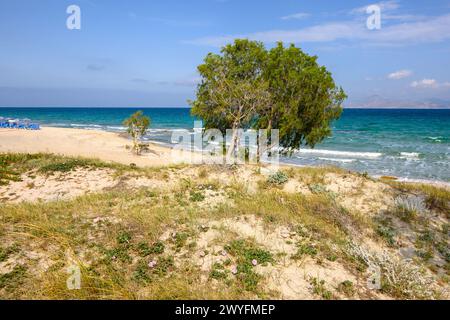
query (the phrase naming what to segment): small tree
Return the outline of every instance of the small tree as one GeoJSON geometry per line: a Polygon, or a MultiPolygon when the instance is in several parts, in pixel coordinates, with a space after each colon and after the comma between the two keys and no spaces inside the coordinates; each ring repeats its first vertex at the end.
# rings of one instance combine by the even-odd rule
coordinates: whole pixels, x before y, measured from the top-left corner
{"type": "Polygon", "coordinates": [[[124,120],[123,124],[127,127],[127,133],[132,137],[133,141],[133,151],[138,155],[140,154],[142,149],[141,142],[142,137],[146,134],[151,122],[150,118],[144,115],[142,111],[137,111],[128,118],[129,119],[124,120]]]}
{"type": "MultiPolygon", "coordinates": [[[[202,118],[206,129],[216,128],[225,133],[225,129],[279,129],[279,143],[284,152],[288,153],[303,146],[313,147],[331,135],[331,123],[340,117],[346,95],[342,88],[336,85],[329,70],[317,63],[317,57],[308,55],[294,45],[286,47],[281,43],[268,51],[261,42],[236,39],[234,43],[223,47],[220,54],[208,54],[203,63],[197,68],[202,79],[197,88],[196,100],[190,101],[192,115],[202,118]]],[[[238,142],[233,136],[229,152],[233,153],[238,142]]],[[[272,148],[270,140],[267,149],[272,148]]]]}

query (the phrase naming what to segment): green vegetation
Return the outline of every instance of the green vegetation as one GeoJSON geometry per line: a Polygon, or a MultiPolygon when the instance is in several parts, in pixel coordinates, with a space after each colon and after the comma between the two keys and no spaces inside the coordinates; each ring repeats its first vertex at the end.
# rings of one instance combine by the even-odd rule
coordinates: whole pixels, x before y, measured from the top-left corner
{"type": "Polygon", "coordinates": [[[289,179],[285,172],[279,171],[274,174],[273,174],[268,177],[267,182],[270,184],[279,186],[285,184],[289,179]]]}
{"type": "MultiPolygon", "coordinates": [[[[314,266],[332,272],[336,268],[342,268],[356,277],[342,283],[308,277],[311,286],[305,285],[303,293],[326,299],[341,297],[358,298],[371,298],[376,296],[361,290],[359,283],[365,283],[369,266],[375,264],[382,270],[382,292],[390,297],[404,299],[427,299],[439,297],[436,285],[448,285],[450,252],[448,242],[449,224],[444,211],[438,206],[431,208],[426,199],[433,197],[442,203],[448,196],[448,191],[421,187],[392,187],[392,199],[412,195],[423,200],[427,208],[412,219],[404,219],[394,212],[395,202],[389,210],[369,211],[367,220],[358,219],[358,213],[341,207],[342,195],[330,197],[324,176],[329,173],[350,177],[351,173],[334,168],[300,168],[282,170],[287,177],[317,192],[288,192],[278,188],[259,188],[256,193],[249,193],[236,178],[218,184],[218,177],[225,169],[238,178],[244,168],[228,169],[200,166],[180,171],[176,168],[134,168],[92,160],[68,158],[51,155],[0,155],[9,170],[28,175],[64,174],[77,168],[107,168],[119,182],[128,177],[146,177],[162,181],[183,172],[170,189],[128,187],[120,184],[94,194],[88,194],[62,201],[27,203],[1,203],[0,210],[0,263],[8,263],[9,267],[0,273],[0,298],[5,299],[229,299],[281,298],[277,286],[268,286],[273,276],[287,267],[298,269],[295,274],[303,274],[303,270],[314,270],[304,276],[316,276],[314,266]],[[66,290],[67,268],[71,260],[81,267],[82,290],[66,290]],[[227,200],[213,208],[204,204],[208,201],[190,199],[194,193],[206,194],[209,190],[217,190],[227,200]],[[361,249],[349,251],[349,243],[358,240],[362,242],[377,239],[370,244],[394,254],[382,256],[361,249]],[[400,249],[408,245],[413,257],[411,261],[396,259],[400,249]],[[263,232],[263,237],[252,237],[253,232],[263,232]],[[405,239],[400,236],[407,235],[411,238],[405,239]]],[[[246,173],[266,184],[267,179],[251,167],[246,173]]]]}
{"type": "Polygon", "coordinates": [[[26,267],[17,264],[11,272],[3,274],[0,274],[0,289],[4,288],[8,290],[9,291],[16,289],[23,283],[25,275],[26,275],[26,267]]]}
{"type": "Polygon", "coordinates": [[[134,152],[138,155],[140,154],[143,148],[141,141],[142,137],[146,134],[147,131],[150,126],[151,121],[149,117],[145,116],[142,111],[138,111],[133,114],[127,119],[123,121],[123,125],[127,127],[127,132],[133,140],[133,148],[134,152]]]}
{"type": "Polygon", "coordinates": [[[156,242],[151,246],[149,246],[146,242],[142,242],[138,244],[137,248],[140,256],[145,257],[154,254],[160,254],[164,252],[165,247],[163,243],[159,241],[157,242],[156,242]]]}
{"type": "MultiPolygon", "coordinates": [[[[308,55],[293,45],[285,48],[281,42],[273,49],[267,50],[262,43],[248,40],[235,40],[235,42],[222,48],[221,54],[207,54],[203,64],[198,67],[202,80],[197,89],[197,99],[191,102],[192,114],[203,119],[206,129],[215,128],[224,133],[226,129],[250,128],[257,129],[279,129],[280,145],[288,151],[304,144],[313,147],[331,134],[330,123],[340,117],[342,110],[341,106],[346,97],[342,89],[337,87],[329,71],[317,64],[317,57],[308,55]]],[[[228,150],[229,154],[236,154],[239,141],[238,135],[234,135],[228,150]]]]}
{"type": "Polygon", "coordinates": [[[306,255],[312,256],[313,257],[317,255],[318,251],[314,246],[310,244],[301,243],[298,245],[298,249],[296,253],[292,256],[291,255],[291,259],[295,260],[299,260],[303,258],[306,255]]]}
{"type": "Polygon", "coordinates": [[[9,181],[20,181],[20,175],[24,173],[29,172],[48,174],[52,174],[57,172],[66,173],[79,168],[109,168],[117,170],[128,170],[127,166],[116,164],[112,164],[93,159],[77,158],[71,158],[50,154],[22,154],[0,153],[0,185],[5,185],[9,183],[9,181]]]}
{"type": "Polygon", "coordinates": [[[321,280],[313,276],[310,280],[310,285],[311,283],[313,293],[319,296],[323,299],[325,300],[329,300],[333,298],[333,296],[332,292],[327,289],[324,280],[321,280]]]}
{"type": "Polygon", "coordinates": [[[409,195],[409,196],[400,197],[396,199],[396,203],[395,209],[393,213],[399,217],[402,220],[409,223],[416,219],[421,215],[425,214],[427,210],[424,203],[423,199],[421,197],[413,196],[409,195]]]}
{"type": "Polygon", "coordinates": [[[13,245],[5,248],[1,247],[0,248],[0,262],[2,262],[6,261],[11,254],[16,253],[20,250],[18,246],[19,245],[13,245]]]}
{"type": "Polygon", "coordinates": [[[224,265],[216,262],[215,264],[214,262],[212,269],[210,273],[210,277],[217,280],[225,280],[227,279],[230,272],[227,270],[226,270],[224,265]]]}
{"type": "Polygon", "coordinates": [[[388,218],[379,218],[375,220],[377,221],[376,230],[377,234],[385,240],[389,246],[393,247],[396,245],[395,236],[395,230],[392,226],[392,220],[388,218]]]}
{"type": "Polygon", "coordinates": [[[258,286],[261,276],[254,271],[254,267],[258,264],[263,265],[270,263],[275,263],[271,253],[265,250],[255,247],[255,245],[249,242],[242,240],[235,240],[225,247],[225,250],[231,254],[237,261],[237,277],[245,290],[257,292],[259,290],[258,286]]]}
{"type": "Polygon", "coordinates": [[[190,201],[195,202],[200,202],[204,200],[205,198],[204,194],[202,192],[198,191],[192,191],[191,189],[190,194],[190,201]]]}
{"type": "Polygon", "coordinates": [[[444,188],[440,188],[432,185],[424,184],[415,184],[401,183],[393,181],[390,181],[389,184],[403,193],[419,192],[425,196],[425,202],[428,209],[437,211],[446,215],[447,219],[450,217],[450,192],[444,188]]]}
{"type": "Polygon", "coordinates": [[[353,284],[351,281],[347,280],[341,282],[338,287],[338,291],[343,293],[348,297],[353,297],[355,293],[355,289],[353,284]]]}

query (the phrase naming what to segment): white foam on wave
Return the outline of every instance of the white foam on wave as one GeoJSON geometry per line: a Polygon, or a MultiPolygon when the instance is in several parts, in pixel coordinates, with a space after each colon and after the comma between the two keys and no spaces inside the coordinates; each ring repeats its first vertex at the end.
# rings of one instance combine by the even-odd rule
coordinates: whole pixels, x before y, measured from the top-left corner
{"type": "Polygon", "coordinates": [[[402,152],[400,153],[401,157],[401,158],[412,159],[419,159],[420,153],[414,152],[402,152]]]}
{"type": "Polygon", "coordinates": [[[102,128],[102,126],[101,125],[91,124],[75,124],[77,123],[73,124],[71,122],[70,126],[75,127],[89,127],[98,128],[102,128]]]}
{"type": "Polygon", "coordinates": [[[336,158],[332,158],[322,157],[317,158],[320,160],[336,162],[347,163],[351,163],[356,161],[356,159],[352,159],[336,158]]]}
{"type": "Polygon", "coordinates": [[[119,130],[123,131],[121,130],[126,130],[126,127],[120,126],[108,126],[105,128],[112,130],[119,130]]]}
{"type": "Polygon", "coordinates": [[[430,141],[441,143],[442,141],[443,138],[444,140],[444,137],[440,136],[433,137],[435,136],[430,136],[426,138],[430,140],[432,140],[430,141]]]}
{"type": "Polygon", "coordinates": [[[319,155],[336,156],[340,156],[350,158],[356,157],[357,158],[368,158],[372,159],[381,157],[383,155],[382,153],[374,152],[361,152],[339,151],[335,150],[317,149],[302,149],[297,153],[301,155],[304,154],[319,155]]]}

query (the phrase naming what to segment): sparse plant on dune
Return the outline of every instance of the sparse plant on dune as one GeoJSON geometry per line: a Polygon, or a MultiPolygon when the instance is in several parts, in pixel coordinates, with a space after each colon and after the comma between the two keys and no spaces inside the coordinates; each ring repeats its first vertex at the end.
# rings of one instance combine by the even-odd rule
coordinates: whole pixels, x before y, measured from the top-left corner
{"type": "Polygon", "coordinates": [[[439,296],[435,289],[436,285],[432,276],[427,274],[424,269],[416,265],[410,260],[402,259],[387,252],[377,253],[371,252],[362,246],[352,242],[349,246],[348,250],[349,254],[368,266],[377,266],[381,272],[381,290],[395,297],[405,299],[432,299],[439,296]]]}
{"type": "Polygon", "coordinates": [[[289,177],[284,172],[280,171],[279,171],[274,174],[270,175],[267,180],[268,183],[273,185],[277,185],[279,186],[285,184],[289,179],[289,177]]]}
{"type": "Polygon", "coordinates": [[[413,220],[418,216],[428,211],[423,197],[412,195],[406,195],[408,196],[403,196],[395,198],[395,214],[399,216],[400,219],[406,222],[409,222],[413,220]]]}

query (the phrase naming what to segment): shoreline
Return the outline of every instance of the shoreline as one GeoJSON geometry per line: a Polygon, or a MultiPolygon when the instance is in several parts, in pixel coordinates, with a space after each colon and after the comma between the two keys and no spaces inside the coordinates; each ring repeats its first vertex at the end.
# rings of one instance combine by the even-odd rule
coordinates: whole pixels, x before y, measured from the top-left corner
{"type": "MultiPolygon", "coordinates": [[[[23,153],[51,153],[68,156],[77,156],[89,158],[97,158],[104,161],[109,161],[129,165],[133,163],[139,166],[162,166],[187,162],[186,154],[180,157],[177,161],[173,161],[172,153],[172,149],[166,145],[157,141],[146,140],[150,145],[150,151],[140,156],[136,156],[125,148],[131,142],[121,133],[101,130],[72,128],[64,128],[43,126],[41,130],[35,131],[4,129],[0,129],[0,152],[23,153]]],[[[393,181],[409,183],[419,183],[433,185],[440,187],[450,188],[450,182],[438,180],[416,179],[393,176],[389,176],[393,181]]],[[[302,165],[287,163],[279,163],[283,167],[315,167],[317,166],[302,165]]],[[[201,153],[191,152],[187,157],[201,157],[201,153]]],[[[381,179],[383,175],[373,175],[372,177],[376,179],[381,179]]]]}

